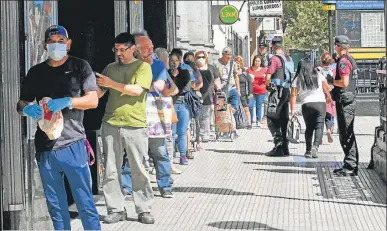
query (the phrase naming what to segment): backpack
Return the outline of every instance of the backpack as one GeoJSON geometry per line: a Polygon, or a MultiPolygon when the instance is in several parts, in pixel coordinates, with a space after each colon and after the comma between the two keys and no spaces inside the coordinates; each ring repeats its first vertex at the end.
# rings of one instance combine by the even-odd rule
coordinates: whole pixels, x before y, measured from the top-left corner
{"type": "Polygon", "coordinates": [[[287,134],[289,142],[296,144],[300,143],[301,125],[297,117],[298,116],[293,116],[290,120],[287,127],[287,134]]]}
{"type": "Polygon", "coordinates": [[[288,88],[290,87],[291,80],[292,80],[295,73],[294,68],[294,63],[291,57],[290,56],[286,56],[282,54],[277,54],[274,56],[277,56],[281,61],[282,65],[284,68],[284,74],[285,72],[283,87],[288,88]]]}

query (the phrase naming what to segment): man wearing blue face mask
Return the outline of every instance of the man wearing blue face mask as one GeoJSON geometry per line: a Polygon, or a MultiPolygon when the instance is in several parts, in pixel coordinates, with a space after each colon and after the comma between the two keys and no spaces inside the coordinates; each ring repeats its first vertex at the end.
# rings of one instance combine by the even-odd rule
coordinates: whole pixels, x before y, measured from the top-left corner
{"type": "Polygon", "coordinates": [[[48,208],[55,230],[71,230],[67,198],[64,186],[64,174],[68,180],[85,230],[101,230],[99,216],[93,199],[89,166],[89,156],[91,148],[86,138],[83,122],[84,110],[98,107],[98,100],[96,78],[89,64],[84,60],[66,55],[71,45],[71,41],[65,28],[61,26],[51,26],[46,30],[44,44],[49,57],[46,61],[32,67],[23,81],[20,97],[17,107],[18,112],[23,116],[28,116],[35,120],[44,117],[43,107],[33,102],[46,97],[53,98],[46,104],[50,112],[62,112],[64,127],[59,138],[52,140],[38,127],[36,132],[35,139],[36,156],[48,208]]]}

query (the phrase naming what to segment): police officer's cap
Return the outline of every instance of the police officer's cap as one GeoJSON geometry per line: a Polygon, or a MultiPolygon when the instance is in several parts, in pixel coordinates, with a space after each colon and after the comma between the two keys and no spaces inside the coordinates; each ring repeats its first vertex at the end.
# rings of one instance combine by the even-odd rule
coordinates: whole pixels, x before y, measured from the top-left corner
{"type": "Polygon", "coordinates": [[[335,39],[335,45],[350,44],[350,41],[348,37],[343,35],[338,35],[340,36],[336,36],[335,39]]]}
{"type": "Polygon", "coordinates": [[[272,40],[272,45],[282,45],[282,38],[280,37],[274,37],[272,40]]]}

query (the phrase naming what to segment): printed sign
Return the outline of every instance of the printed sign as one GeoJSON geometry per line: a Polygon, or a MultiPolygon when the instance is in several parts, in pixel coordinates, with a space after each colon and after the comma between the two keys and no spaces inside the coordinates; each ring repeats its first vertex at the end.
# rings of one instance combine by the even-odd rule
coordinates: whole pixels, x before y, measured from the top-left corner
{"type": "Polygon", "coordinates": [[[383,10],[384,8],[384,1],[382,0],[370,0],[366,1],[337,1],[336,4],[336,10],[383,10]]]}
{"type": "Polygon", "coordinates": [[[223,22],[225,24],[232,24],[238,21],[239,17],[239,13],[238,9],[234,6],[230,5],[227,5],[221,8],[219,16],[222,23],[223,22]]]}
{"type": "Polygon", "coordinates": [[[249,0],[250,17],[261,17],[266,16],[281,17],[283,14],[283,9],[282,0],[251,0],[250,2],[249,0]]]}

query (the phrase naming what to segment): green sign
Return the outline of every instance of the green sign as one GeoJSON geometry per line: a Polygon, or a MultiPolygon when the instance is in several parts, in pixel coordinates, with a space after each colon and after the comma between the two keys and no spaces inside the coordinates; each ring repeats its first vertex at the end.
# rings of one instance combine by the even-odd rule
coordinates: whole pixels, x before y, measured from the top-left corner
{"type": "Polygon", "coordinates": [[[239,13],[238,9],[234,6],[230,5],[228,5],[221,8],[219,16],[222,23],[227,24],[233,24],[238,21],[239,17],[239,13]]]}

